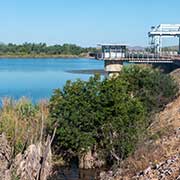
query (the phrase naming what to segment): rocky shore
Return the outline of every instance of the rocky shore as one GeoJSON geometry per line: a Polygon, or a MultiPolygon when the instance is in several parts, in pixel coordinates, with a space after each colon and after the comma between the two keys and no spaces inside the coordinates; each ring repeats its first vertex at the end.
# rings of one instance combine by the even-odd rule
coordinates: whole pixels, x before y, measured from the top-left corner
{"type": "Polygon", "coordinates": [[[180,180],[180,154],[176,154],[165,161],[158,164],[152,165],[148,167],[148,168],[143,171],[141,171],[138,175],[133,177],[132,179],[137,180],[142,180],[149,179],[156,180],[154,179],[161,180],[165,179],[168,180],[180,180]]]}
{"type": "Polygon", "coordinates": [[[16,179],[21,180],[46,180],[50,174],[52,166],[51,162],[51,156],[52,158],[51,151],[51,147],[50,149],[51,141],[49,136],[46,141],[44,145],[41,142],[37,144],[31,144],[31,145],[27,147],[27,149],[13,157],[13,153],[12,155],[13,150],[9,144],[4,133],[3,135],[0,135],[0,145],[1,143],[0,150],[0,174],[1,180],[12,180],[16,179]]]}

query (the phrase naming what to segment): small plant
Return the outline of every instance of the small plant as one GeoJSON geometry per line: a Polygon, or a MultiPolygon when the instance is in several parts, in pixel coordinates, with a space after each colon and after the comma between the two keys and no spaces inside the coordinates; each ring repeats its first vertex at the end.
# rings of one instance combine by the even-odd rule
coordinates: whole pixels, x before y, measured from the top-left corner
{"type": "Polygon", "coordinates": [[[20,118],[24,119],[25,120],[31,119],[35,118],[35,116],[38,111],[38,107],[35,106],[30,102],[26,99],[22,99],[16,104],[17,108],[17,112],[20,118]]]}

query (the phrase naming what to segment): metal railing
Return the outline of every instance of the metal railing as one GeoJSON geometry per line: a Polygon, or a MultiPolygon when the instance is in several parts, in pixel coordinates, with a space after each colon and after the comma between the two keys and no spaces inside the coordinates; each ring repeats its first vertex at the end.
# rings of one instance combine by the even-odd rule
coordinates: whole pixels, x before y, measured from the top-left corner
{"type": "Polygon", "coordinates": [[[151,53],[146,51],[141,51],[143,52],[126,52],[124,57],[109,57],[103,58],[103,55],[99,55],[97,59],[108,60],[118,60],[123,61],[138,62],[136,61],[142,62],[140,61],[146,62],[150,62],[154,61],[155,62],[157,61],[168,62],[176,60],[180,60],[180,55],[178,55],[174,53],[174,54],[172,53],[164,52],[160,54],[151,53]]]}

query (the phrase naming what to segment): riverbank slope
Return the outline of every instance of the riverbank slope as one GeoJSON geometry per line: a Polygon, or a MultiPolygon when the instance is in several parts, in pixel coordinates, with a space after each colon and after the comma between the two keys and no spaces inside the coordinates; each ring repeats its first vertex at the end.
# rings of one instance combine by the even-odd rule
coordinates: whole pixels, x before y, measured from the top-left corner
{"type": "MultiPolygon", "coordinates": [[[[178,96],[177,99],[167,105],[166,108],[155,116],[155,119],[148,129],[148,134],[144,142],[140,143],[135,153],[131,156],[122,162],[120,167],[115,170],[110,171],[106,173],[104,171],[100,176],[101,180],[129,180],[133,179],[136,180],[155,179],[159,179],[172,180],[180,178],[179,166],[180,162],[180,96],[178,96]]],[[[180,86],[180,79],[178,78],[180,75],[180,70],[178,69],[171,73],[171,74],[176,80],[180,86]]]]}

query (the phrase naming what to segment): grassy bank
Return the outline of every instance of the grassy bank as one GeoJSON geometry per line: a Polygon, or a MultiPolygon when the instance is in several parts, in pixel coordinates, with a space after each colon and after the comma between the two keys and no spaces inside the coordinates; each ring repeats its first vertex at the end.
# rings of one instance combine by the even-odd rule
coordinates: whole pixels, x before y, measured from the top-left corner
{"type": "Polygon", "coordinates": [[[26,147],[31,144],[39,142],[41,136],[41,138],[47,133],[45,132],[47,125],[48,121],[47,118],[49,113],[48,108],[48,104],[46,101],[42,101],[35,105],[32,104],[29,100],[25,98],[21,98],[20,100],[16,101],[9,98],[6,98],[2,100],[2,107],[0,111],[0,134],[5,133],[8,141],[11,146],[13,150],[13,156],[14,156],[20,152],[26,147]]]}

